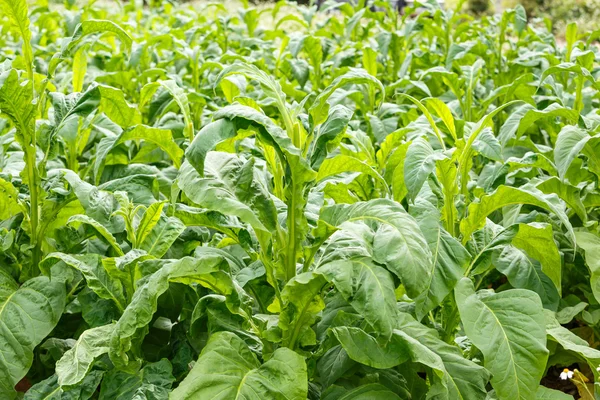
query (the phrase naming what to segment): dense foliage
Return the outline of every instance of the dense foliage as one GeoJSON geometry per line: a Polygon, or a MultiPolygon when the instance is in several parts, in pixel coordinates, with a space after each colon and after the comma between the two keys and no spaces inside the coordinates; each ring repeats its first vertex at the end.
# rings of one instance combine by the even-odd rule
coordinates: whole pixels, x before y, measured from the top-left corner
{"type": "Polygon", "coordinates": [[[30,5],[24,0],[1,0],[0,80],[0,398],[53,399],[507,399],[592,399],[598,390],[600,295],[599,177],[600,163],[598,52],[591,37],[569,24],[563,49],[544,25],[528,24],[522,7],[482,21],[424,4],[419,12],[399,16],[383,2],[372,10],[341,3],[308,8],[281,3],[259,10],[245,6],[233,11],[220,4],[196,4],[193,8],[137,8],[133,5],[67,7],[30,5]]]}

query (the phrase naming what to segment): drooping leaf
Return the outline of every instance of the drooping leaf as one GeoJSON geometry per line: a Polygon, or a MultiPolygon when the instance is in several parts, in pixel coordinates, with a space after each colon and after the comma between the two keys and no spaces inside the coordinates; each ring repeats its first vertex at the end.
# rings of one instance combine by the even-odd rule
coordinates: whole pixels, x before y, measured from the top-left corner
{"type": "Polygon", "coordinates": [[[466,334],[473,343],[484,355],[484,365],[492,374],[491,382],[499,399],[533,399],[539,382],[544,372],[548,355],[546,347],[546,336],[542,305],[537,295],[531,291],[520,289],[514,289],[494,294],[488,293],[476,294],[471,281],[464,277],[458,284],[455,290],[456,300],[466,334]]]}

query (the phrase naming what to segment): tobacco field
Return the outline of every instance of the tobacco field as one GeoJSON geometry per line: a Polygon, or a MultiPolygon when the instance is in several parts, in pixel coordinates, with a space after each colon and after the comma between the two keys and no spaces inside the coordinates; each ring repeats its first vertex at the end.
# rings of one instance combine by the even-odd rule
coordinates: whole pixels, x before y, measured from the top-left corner
{"type": "Polygon", "coordinates": [[[559,400],[600,398],[600,178],[600,61],[599,32],[581,32],[575,23],[556,33],[547,21],[529,19],[521,5],[494,16],[475,17],[428,2],[398,12],[386,2],[359,4],[325,2],[318,7],[283,2],[255,5],[240,3],[98,2],[0,0],[0,399],[103,400],[319,400],[559,400]]]}

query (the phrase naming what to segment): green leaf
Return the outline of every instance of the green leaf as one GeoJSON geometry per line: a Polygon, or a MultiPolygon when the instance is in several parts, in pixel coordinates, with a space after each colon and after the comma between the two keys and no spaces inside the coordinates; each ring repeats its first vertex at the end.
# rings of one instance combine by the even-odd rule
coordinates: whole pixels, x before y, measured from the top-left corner
{"type": "MultiPolygon", "coordinates": [[[[19,75],[16,70],[12,69],[5,72],[0,75],[0,112],[8,117],[13,123],[17,131],[16,139],[24,147],[30,145],[35,126],[36,112],[36,108],[33,102],[33,83],[29,80],[22,85],[19,81],[19,75]]],[[[2,0],[12,4],[8,7],[23,5],[26,13],[26,1],[22,1],[2,0]]]]}
{"type": "Polygon", "coordinates": [[[15,187],[11,183],[4,180],[0,178],[0,220],[5,220],[11,217],[16,215],[22,211],[18,203],[18,193],[15,187]]]}
{"type": "Polygon", "coordinates": [[[356,361],[369,366],[380,369],[392,368],[403,363],[411,358],[409,351],[404,341],[397,335],[392,335],[390,341],[381,343],[376,338],[359,328],[351,327],[335,327],[332,331],[350,358],[356,361]]]}
{"type": "Polygon", "coordinates": [[[380,384],[373,383],[369,384],[366,384],[350,390],[348,390],[335,386],[331,389],[323,393],[322,400],[400,400],[401,398],[391,390],[380,384]]]}
{"type": "Polygon", "coordinates": [[[155,144],[166,153],[173,162],[174,166],[178,169],[181,165],[181,160],[184,153],[175,142],[170,131],[151,127],[144,125],[137,125],[124,131],[120,135],[112,137],[107,137],[101,140],[97,148],[96,159],[94,165],[94,174],[97,183],[99,183],[106,158],[111,151],[119,145],[131,140],[143,140],[155,144]]]}
{"type": "Polygon", "coordinates": [[[334,143],[339,136],[344,133],[349,122],[353,115],[353,111],[342,105],[336,105],[330,109],[327,119],[319,126],[310,155],[311,167],[316,170],[320,167],[330,150],[329,148],[330,144],[334,143]]]}
{"type": "Polygon", "coordinates": [[[368,175],[372,177],[384,187],[387,185],[382,176],[372,167],[357,158],[350,156],[341,154],[330,158],[326,158],[321,165],[316,178],[317,182],[327,179],[329,177],[344,173],[360,172],[368,175]]]}
{"type": "Polygon", "coordinates": [[[523,187],[517,188],[502,185],[492,194],[483,196],[480,201],[469,205],[467,218],[463,219],[460,224],[460,230],[463,236],[463,243],[467,242],[470,238],[472,233],[483,226],[488,215],[501,208],[510,205],[527,204],[543,208],[556,215],[567,229],[573,241],[575,241],[573,229],[568,217],[565,212],[563,205],[555,194],[547,195],[532,187],[523,187]]]}
{"type": "Polygon", "coordinates": [[[90,373],[84,378],[82,382],[74,387],[64,389],[59,386],[56,374],[34,385],[25,393],[24,400],[88,400],[94,395],[104,375],[104,371],[97,370],[90,373]]]}
{"type": "Polygon", "coordinates": [[[316,321],[318,313],[326,306],[321,297],[321,292],[327,283],[326,279],[323,275],[312,272],[307,272],[302,274],[297,275],[286,283],[281,292],[281,298],[284,304],[280,313],[278,324],[282,331],[282,335],[283,343],[293,350],[298,342],[302,345],[314,345],[316,340],[315,335],[311,328],[316,321]]]}
{"type": "Polygon", "coordinates": [[[459,242],[440,226],[441,217],[439,211],[429,203],[418,199],[415,206],[411,207],[411,212],[415,217],[432,253],[434,262],[434,270],[426,284],[425,289],[415,299],[415,312],[418,320],[420,320],[443,301],[463,275],[471,257],[467,250],[459,242]]]}
{"type": "Polygon", "coordinates": [[[557,289],[551,279],[546,275],[542,271],[541,265],[536,261],[531,259],[522,251],[512,246],[506,246],[501,252],[497,252],[492,262],[498,271],[505,275],[512,286],[516,288],[528,289],[535,292],[539,295],[544,307],[551,310],[556,311],[560,300],[560,296],[557,289]]]}
{"type": "Polygon", "coordinates": [[[159,221],[161,217],[162,211],[164,206],[164,202],[156,202],[151,205],[145,210],[143,215],[136,228],[136,243],[143,243],[144,239],[148,236],[159,221]]]}
{"type": "Polygon", "coordinates": [[[78,384],[83,380],[90,370],[95,359],[109,351],[109,344],[110,336],[114,329],[114,324],[111,324],[86,330],[81,334],[72,348],[66,352],[56,364],[56,374],[58,378],[58,382],[60,386],[72,386],[78,384]]]}
{"type": "Polygon", "coordinates": [[[428,98],[424,100],[426,106],[432,110],[433,110],[436,115],[438,115],[450,133],[454,140],[457,140],[457,135],[456,131],[454,118],[449,108],[446,103],[441,100],[437,98],[428,98]]]}
{"type": "Polygon", "coordinates": [[[123,91],[106,85],[99,85],[98,88],[101,96],[100,105],[100,110],[106,114],[110,119],[122,128],[127,128],[141,123],[141,115],[136,107],[129,104],[125,98],[123,91]]]}
{"type": "Polygon", "coordinates": [[[352,306],[359,313],[385,338],[390,338],[396,315],[396,303],[393,280],[391,274],[385,269],[372,263],[369,259],[349,259],[332,261],[318,267],[316,271],[323,274],[329,281],[333,283],[342,295],[352,306]]]}
{"type": "Polygon", "coordinates": [[[573,396],[572,396],[561,391],[556,390],[545,387],[540,385],[536,393],[536,400],[574,400],[573,396]]]}
{"type": "Polygon", "coordinates": [[[187,227],[176,217],[168,217],[161,215],[154,227],[142,242],[139,243],[140,249],[145,250],[148,254],[160,259],[169,249],[178,238],[184,231],[187,227]]]}
{"type": "Polygon", "coordinates": [[[49,93],[54,111],[54,126],[55,131],[60,133],[62,127],[66,124],[68,120],[74,116],[83,117],[87,116],[99,106],[101,98],[100,92],[97,85],[92,85],[83,93],[73,93],[69,95],[65,95],[59,92],[53,92],[49,93]]]}
{"type": "Polygon", "coordinates": [[[105,240],[114,250],[117,254],[121,256],[124,254],[118,243],[116,241],[115,237],[109,232],[107,228],[97,221],[87,216],[88,215],[79,214],[71,216],[67,222],[68,225],[73,225],[77,226],[80,224],[84,224],[91,227],[96,233],[97,237],[105,240]]]}
{"type": "Polygon", "coordinates": [[[575,353],[586,361],[592,370],[596,369],[600,363],[600,351],[594,348],[590,347],[587,341],[581,338],[569,330],[561,326],[559,322],[556,319],[554,313],[545,310],[546,326],[546,331],[549,339],[554,341],[561,345],[566,350],[575,353]]]}
{"type": "Polygon", "coordinates": [[[32,364],[34,357],[34,349],[54,328],[58,322],[65,306],[66,291],[64,282],[56,279],[51,281],[45,277],[37,277],[27,281],[20,287],[5,298],[0,303],[0,397],[6,399],[13,399],[17,397],[14,387],[27,373],[32,364]]]}
{"type": "Polygon", "coordinates": [[[551,279],[559,293],[561,293],[561,276],[562,262],[557,245],[553,238],[553,233],[552,226],[548,224],[536,223],[520,224],[517,232],[512,241],[513,245],[525,251],[528,255],[541,263],[542,272],[551,279]]]}
{"type": "Polygon", "coordinates": [[[525,8],[520,4],[518,4],[515,8],[515,27],[516,31],[520,34],[523,32],[526,27],[527,23],[527,17],[525,8]]]}
{"type": "Polygon", "coordinates": [[[411,201],[415,199],[429,175],[435,170],[435,164],[436,160],[443,158],[442,154],[434,151],[429,143],[424,137],[420,137],[411,143],[407,151],[404,163],[404,181],[408,191],[408,196],[411,201]]]}
{"type": "Polygon", "coordinates": [[[153,399],[164,399],[168,398],[170,389],[175,379],[172,374],[172,364],[166,359],[159,360],[161,361],[146,364],[142,369],[133,374],[113,369],[106,373],[101,386],[99,400],[109,400],[119,398],[148,400],[153,399]]]}
{"type": "Polygon", "coordinates": [[[580,114],[575,110],[561,106],[557,103],[552,103],[543,110],[539,110],[528,104],[526,104],[520,107],[510,115],[502,126],[498,135],[498,138],[504,148],[511,139],[518,139],[532,126],[541,119],[561,117],[570,122],[576,122],[580,114]]]}
{"type": "Polygon", "coordinates": [[[110,275],[105,269],[98,255],[93,254],[75,255],[70,255],[62,253],[51,253],[43,259],[39,266],[41,271],[49,277],[52,266],[61,261],[67,265],[79,271],[85,277],[88,287],[91,289],[101,298],[114,301],[115,304],[120,311],[124,310],[127,303],[123,290],[122,283],[110,275]]]}
{"type": "Polygon", "coordinates": [[[460,349],[455,346],[446,343],[440,339],[436,330],[427,327],[414,320],[409,314],[403,313],[399,313],[398,327],[409,336],[415,338],[424,346],[439,356],[443,363],[446,373],[442,379],[442,385],[446,388],[440,388],[443,395],[450,399],[455,399],[468,400],[483,397],[487,391],[486,388],[489,378],[489,373],[486,369],[472,361],[464,357],[460,349]]]}
{"type": "Polygon", "coordinates": [[[349,72],[337,77],[328,87],[319,94],[309,109],[309,114],[312,119],[312,124],[316,126],[324,122],[329,114],[329,105],[328,100],[336,90],[347,85],[356,84],[366,84],[379,89],[382,94],[386,94],[382,84],[379,80],[368,73],[367,71],[355,68],[350,68],[349,72]]]}
{"type": "Polygon", "coordinates": [[[556,177],[552,177],[537,185],[538,189],[547,194],[555,193],[576,213],[584,224],[587,222],[587,214],[581,198],[581,193],[580,189],[563,182],[556,177]]]}
{"type": "Polygon", "coordinates": [[[432,254],[427,243],[416,221],[396,202],[385,199],[378,199],[365,202],[358,202],[350,205],[346,204],[339,204],[327,207],[322,210],[320,218],[322,222],[331,227],[338,227],[346,221],[373,221],[381,224],[380,232],[376,235],[373,245],[373,260],[384,265],[401,279],[407,290],[408,295],[416,299],[425,289],[433,270],[432,254]]]}
{"type": "Polygon", "coordinates": [[[23,56],[24,56],[30,80],[33,78],[32,66],[33,58],[33,53],[31,43],[32,36],[30,28],[30,21],[28,15],[28,6],[26,0],[3,0],[0,2],[3,6],[2,8],[3,13],[7,15],[19,34],[23,41],[22,48],[23,56]]]}
{"type": "Polygon", "coordinates": [[[225,215],[234,216],[253,227],[255,231],[269,232],[259,217],[250,206],[241,201],[236,194],[236,179],[241,167],[241,160],[234,156],[222,153],[218,153],[209,159],[210,173],[209,177],[203,178],[191,164],[185,161],[181,168],[177,181],[179,188],[195,203],[201,206],[218,212],[225,215]]]}
{"type": "Polygon", "coordinates": [[[483,292],[479,295],[475,293],[472,282],[467,278],[463,278],[458,284],[455,290],[456,300],[465,331],[468,337],[484,355],[484,365],[492,374],[491,382],[500,400],[517,399],[534,399],[537,386],[544,373],[548,354],[542,305],[537,294],[527,290],[513,289],[494,294],[483,292]]]}
{"type": "Polygon", "coordinates": [[[584,250],[586,263],[590,271],[590,285],[595,298],[600,302],[600,237],[592,233],[579,231],[575,233],[579,247],[584,250]]]}
{"type": "Polygon", "coordinates": [[[351,368],[356,364],[348,355],[348,354],[341,345],[336,345],[322,355],[317,362],[317,367],[323,388],[327,388],[338,379],[344,375],[351,368]]]}
{"type": "Polygon", "coordinates": [[[137,288],[131,301],[117,323],[111,338],[109,356],[116,366],[127,367],[131,361],[126,353],[131,349],[134,337],[140,330],[144,330],[150,322],[157,307],[158,297],[168,289],[170,281],[176,281],[188,284],[195,283],[208,287],[222,295],[230,295],[235,291],[230,275],[221,270],[225,261],[220,255],[207,254],[202,257],[193,259],[188,257],[177,260],[162,260],[163,265],[137,288]]]}
{"type": "Polygon", "coordinates": [[[264,399],[283,400],[305,400],[307,395],[307,374],[306,365],[303,358],[294,352],[284,347],[277,349],[272,355],[270,359],[261,365],[255,356],[241,339],[231,332],[219,332],[212,335],[193,368],[188,375],[170,395],[171,399],[209,398],[246,399],[260,400],[264,399]]]}
{"type": "Polygon", "coordinates": [[[151,99],[157,89],[162,88],[168,92],[178,106],[181,113],[182,113],[184,120],[184,133],[187,139],[192,142],[194,138],[194,129],[188,97],[184,90],[173,80],[167,80],[165,81],[161,80],[157,82],[151,82],[142,87],[140,103],[138,107],[141,109],[147,101],[151,99]]]}
{"type": "Polygon", "coordinates": [[[569,168],[575,159],[579,156],[586,145],[592,138],[586,131],[576,126],[568,125],[563,128],[558,135],[554,150],[554,160],[560,177],[564,180],[569,168]]]}
{"type": "Polygon", "coordinates": [[[81,22],[75,29],[72,39],[73,41],[91,34],[108,32],[116,34],[128,50],[132,44],[132,39],[128,33],[115,23],[109,20],[103,20],[92,19],[81,22]]]}

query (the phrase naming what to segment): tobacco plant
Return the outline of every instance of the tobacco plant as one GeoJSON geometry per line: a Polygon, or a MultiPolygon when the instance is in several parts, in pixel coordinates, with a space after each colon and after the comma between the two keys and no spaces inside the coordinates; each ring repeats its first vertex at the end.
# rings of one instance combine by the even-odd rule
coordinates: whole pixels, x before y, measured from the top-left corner
{"type": "Polygon", "coordinates": [[[545,21],[528,20],[522,7],[479,19],[426,2],[399,13],[384,1],[372,5],[326,2],[319,7],[282,2],[258,8],[211,3],[177,6],[170,4],[29,4],[23,0],[1,0],[0,50],[0,398],[51,399],[542,399],[596,398],[599,387],[600,253],[599,209],[600,135],[597,33],[583,33],[570,23],[561,46],[545,21]]]}

